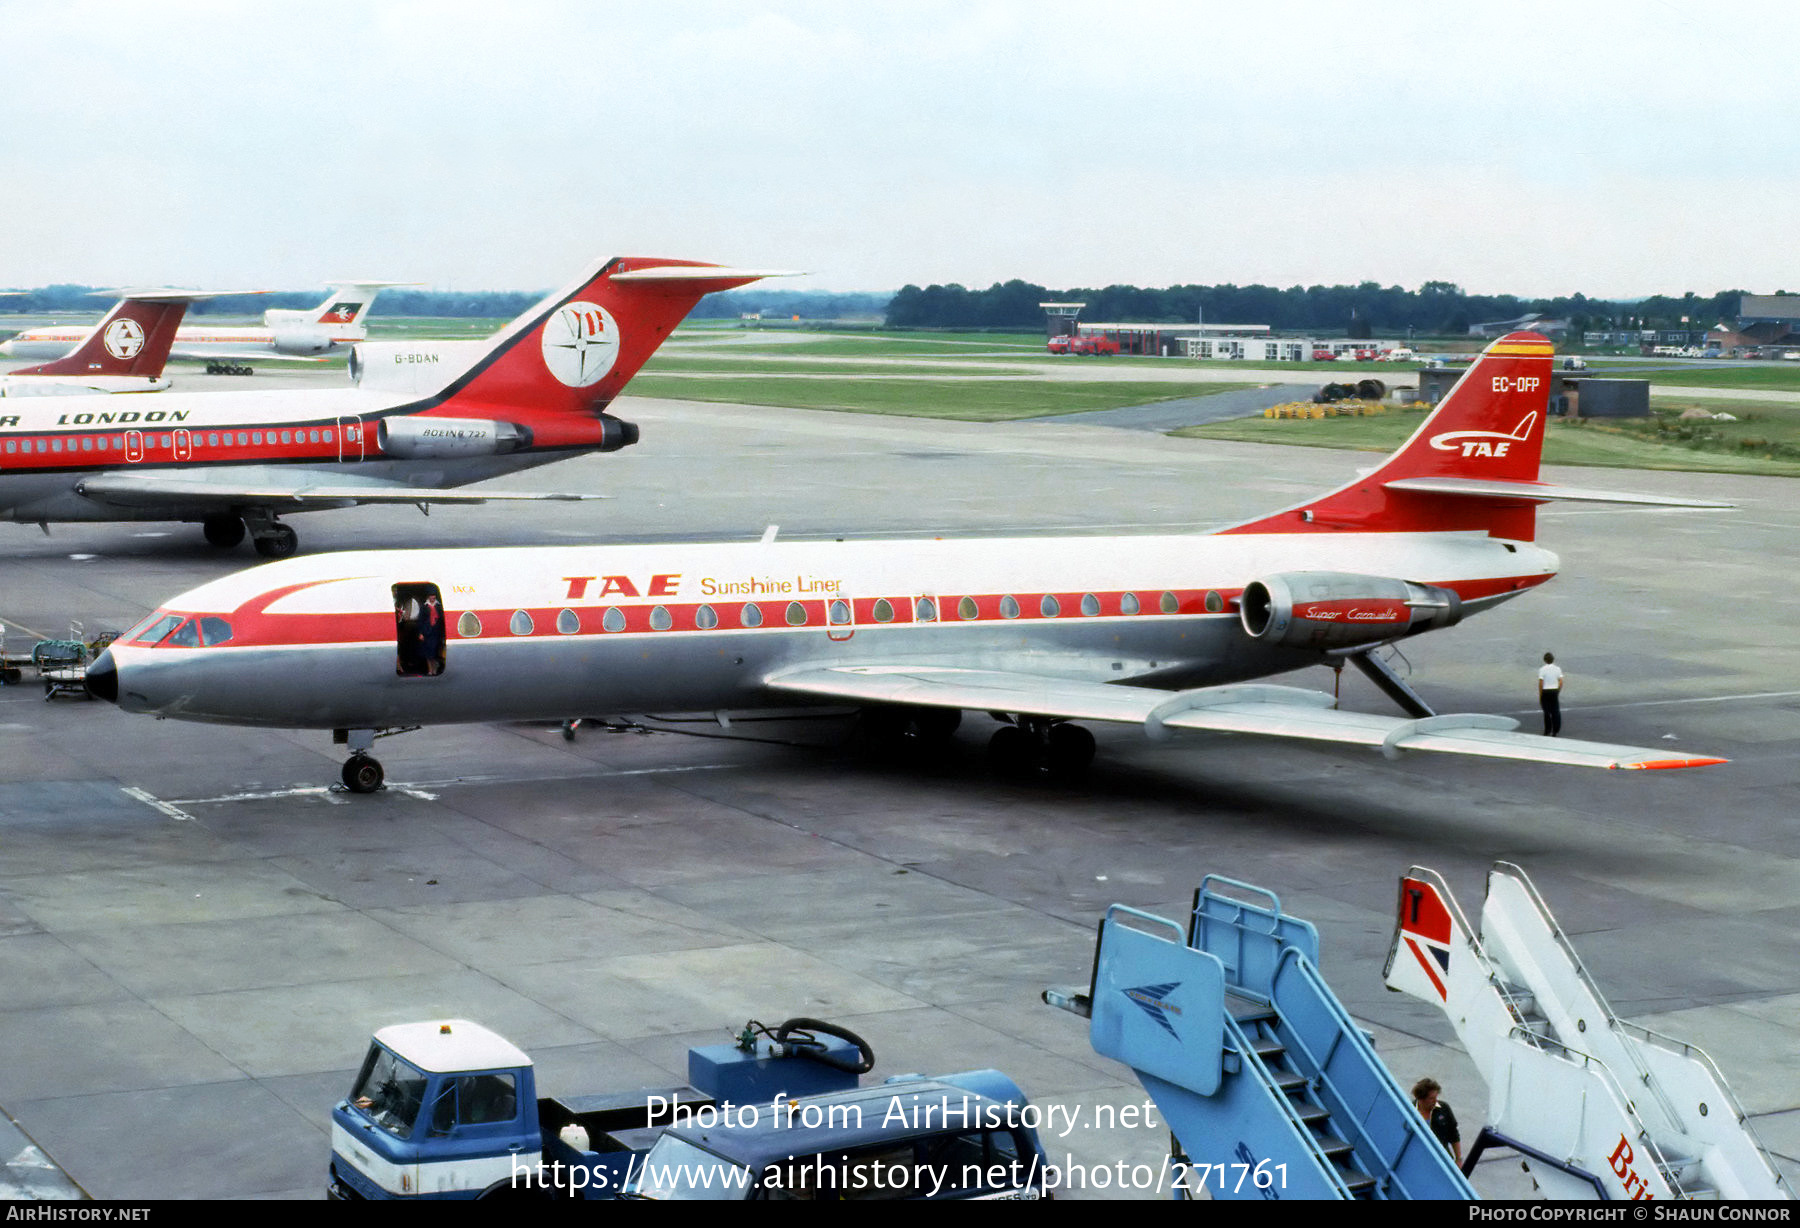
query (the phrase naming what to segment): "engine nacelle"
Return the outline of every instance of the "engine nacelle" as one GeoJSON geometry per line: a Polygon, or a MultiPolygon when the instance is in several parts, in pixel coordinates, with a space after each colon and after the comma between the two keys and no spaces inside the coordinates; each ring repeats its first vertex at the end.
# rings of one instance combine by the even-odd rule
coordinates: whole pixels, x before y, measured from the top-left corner
{"type": "Polygon", "coordinates": [[[1326,650],[1369,645],[1457,623],[1461,616],[1461,597],[1451,590],[1393,578],[1330,572],[1281,573],[1250,582],[1240,600],[1240,618],[1246,632],[1253,638],[1275,645],[1326,650]]]}
{"type": "Polygon", "coordinates": [[[404,458],[443,458],[510,453],[531,446],[531,430],[519,424],[494,420],[435,417],[397,417],[380,419],[375,434],[382,454],[404,458]]]}
{"type": "Polygon", "coordinates": [[[349,361],[349,371],[352,382],[362,388],[411,394],[426,394],[438,391],[469,368],[490,345],[482,340],[456,341],[382,342],[360,342],[353,347],[349,361]]]}
{"type": "Polygon", "coordinates": [[[334,339],[330,331],[323,327],[312,323],[298,323],[272,327],[270,346],[278,353],[303,356],[322,353],[333,347],[334,339]]]}

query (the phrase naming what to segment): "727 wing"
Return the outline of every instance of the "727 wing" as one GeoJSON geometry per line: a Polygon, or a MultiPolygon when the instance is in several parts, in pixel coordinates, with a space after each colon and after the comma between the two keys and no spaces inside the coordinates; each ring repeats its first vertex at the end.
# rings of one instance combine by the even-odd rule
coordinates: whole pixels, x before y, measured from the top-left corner
{"type": "Polygon", "coordinates": [[[288,512],[350,507],[360,504],[477,504],[489,501],[577,501],[608,498],[589,494],[454,490],[406,486],[373,480],[359,482],[338,477],[330,481],[289,484],[279,479],[254,484],[201,477],[175,477],[114,471],[80,479],[76,488],[84,497],[117,507],[162,512],[173,518],[237,511],[250,505],[288,512]]]}

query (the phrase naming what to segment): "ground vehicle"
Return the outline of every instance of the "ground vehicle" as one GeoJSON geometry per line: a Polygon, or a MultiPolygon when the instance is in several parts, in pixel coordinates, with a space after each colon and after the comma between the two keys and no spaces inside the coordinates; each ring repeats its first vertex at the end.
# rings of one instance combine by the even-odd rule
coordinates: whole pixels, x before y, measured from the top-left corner
{"type": "Polygon", "coordinates": [[[1120,353],[1120,346],[1116,339],[1099,334],[1067,334],[1050,338],[1047,343],[1047,351],[1052,354],[1097,355],[1115,355],[1120,353]]]}
{"type": "Polygon", "coordinates": [[[1311,361],[1319,362],[1322,361],[1336,361],[1337,355],[1328,349],[1314,349],[1311,354],[1311,361]]]}
{"type": "Polygon", "coordinates": [[[531,1058],[482,1025],[456,1020],[403,1024],[377,1031],[351,1094],[333,1109],[328,1194],[339,1200],[512,1197],[821,1197],[851,1188],[860,1197],[1038,1197],[1045,1159],[1035,1133],[1018,1123],[1026,1098],[997,1070],[971,1071],[935,1079],[907,1074],[864,1088],[857,1077],[873,1066],[874,1052],[857,1036],[814,1020],[793,1019],[773,1030],[749,1023],[736,1042],[689,1050],[689,1086],[538,1099],[531,1058]],[[957,1183],[963,1160],[1020,1174],[1018,1183],[1000,1186],[957,1183]],[[872,1183],[899,1163],[918,1173],[957,1167],[948,1180],[872,1183]],[[920,1129],[895,1128],[902,1117],[920,1129]]]}

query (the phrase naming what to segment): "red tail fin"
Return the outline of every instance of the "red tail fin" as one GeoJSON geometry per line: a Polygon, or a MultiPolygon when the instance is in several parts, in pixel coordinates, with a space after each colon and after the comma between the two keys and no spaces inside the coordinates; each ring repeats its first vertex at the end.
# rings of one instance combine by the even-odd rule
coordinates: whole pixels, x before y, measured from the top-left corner
{"type": "Polygon", "coordinates": [[[13,371],[10,375],[75,376],[134,376],[152,380],[162,373],[176,333],[190,301],[187,297],[124,297],[80,344],[60,359],[13,371]]]}
{"type": "Polygon", "coordinates": [[[1443,879],[1435,872],[1415,866],[1401,878],[1397,920],[1383,974],[1387,987],[1441,1005],[1449,998],[1453,972],[1470,967],[1472,952],[1465,923],[1443,879]]]}
{"type": "Polygon", "coordinates": [[[1224,531],[1238,533],[1359,531],[1376,532],[1481,530],[1497,537],[1531,541],[1535,531],[1535,502],[1517,498],[1482,498],[1394,488],[1389,484],[1409,479],[1466,479],[1533,483],[1537,479],[1547,414],[1553,350],[1546,337],[1521,331],[1492,342],[1408,441],[1373,472],[1325,496],[1265,518],[1224,531]]]}
{"type": "Polygon", "coordinates": [[[607,260],[525,313],[494,338],[492,345],[470,369],[447,386],[433,412],[531,421],[574,415],[589,417],[604,409],[683,318],[707,293],[734,288],[773,274],[674,260],[635,257],[607,260]]]}

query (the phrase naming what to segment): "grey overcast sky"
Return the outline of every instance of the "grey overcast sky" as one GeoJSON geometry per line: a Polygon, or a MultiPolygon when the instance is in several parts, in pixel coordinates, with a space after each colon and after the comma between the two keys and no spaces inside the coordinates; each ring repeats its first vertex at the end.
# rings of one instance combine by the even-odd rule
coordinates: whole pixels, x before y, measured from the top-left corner
{"type": "Polygon", "coordinates": [[[1800,288],[1800,258],[1789,225],[1799,193],[1800,5],[1649,0],[1629,4],[1255,3],[865,3],[331,2],[0,0],[0,138],[6,186],[0,221],[0,285],[156,283],[301,288],[344,276],[413,281],[450,289],[535,289],[562,283],[593,255],[648,254],[811,271],[794,288],[888,291],[908,282],[980,285],[1017,277],[1051,286],[1454,281],[1477,293],[1612,295],[1800,288]]]}

